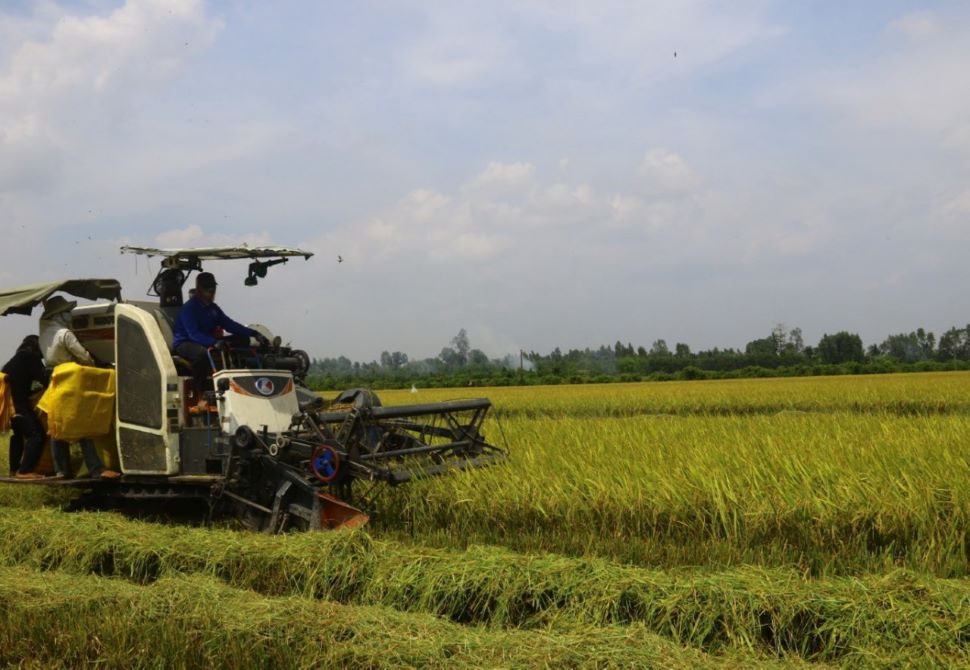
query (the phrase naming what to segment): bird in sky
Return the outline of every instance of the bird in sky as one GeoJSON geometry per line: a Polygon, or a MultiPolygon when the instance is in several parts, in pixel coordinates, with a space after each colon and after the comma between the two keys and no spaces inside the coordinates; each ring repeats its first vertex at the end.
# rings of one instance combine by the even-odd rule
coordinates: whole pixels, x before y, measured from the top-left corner
{"type": "Polygon", "coordinates": [[[342,255],[341,257],[339,254],[337,258],[338,262],[338,263],[342,263],[343,261],[342,255]]]}

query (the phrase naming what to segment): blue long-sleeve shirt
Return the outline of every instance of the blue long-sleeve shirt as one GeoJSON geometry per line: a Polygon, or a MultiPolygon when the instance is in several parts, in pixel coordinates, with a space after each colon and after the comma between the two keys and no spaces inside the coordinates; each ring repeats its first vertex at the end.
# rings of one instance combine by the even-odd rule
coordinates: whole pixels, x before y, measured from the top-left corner
{"type": "Polygon", "coordinates": [[[257,336],[257,332],[230,319],[214,302],[206,305],[197,297],[193,297],[182,306],[174,325],[173,349],[183,342],[192,341],[207,347],[213,346],[216,341],[215,333],[218,326],[234,335],[247,335],[251,337],[257,336]]]}

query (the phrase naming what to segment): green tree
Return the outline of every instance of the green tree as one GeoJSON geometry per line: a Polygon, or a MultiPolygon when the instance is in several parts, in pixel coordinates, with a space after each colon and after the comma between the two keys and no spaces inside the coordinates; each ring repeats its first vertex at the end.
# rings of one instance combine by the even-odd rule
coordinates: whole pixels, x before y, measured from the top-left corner
{"type": "Polygon", "coordinates": [[[970,324],[966,328],[960,329],[953,327],[946,331],[940,338],[936,356],[941,360],[970,360],[970,324]]]}
{"type": "Polygon", "coordinates": [[[788,339],[784,347],[786,352],[797,354],[802,354],[805,348],[801,328],[797,327],[791,330],[788,335],[788,339]]]}
{"type": "Polygon", "coordinates": [[[754,340],[747,343],[745,347],[745,354],[752,357],[769,358],[778,356],[778,341],[772,336],[754,340]]]}
{"type": "Polygon", "coordinates": [[[467,364],[470,347],[469,339],[466,331],[463,327],[451,341],[451,343],[457,355],[457,364],[460,366],[467,364]]]}
{"type": "Polygon", "coordinates": [[[863,343],[859,335],[841,331],[832,335],[824,334],[819,343],[817,349],[819,356],[823,363],[830,364],[838,364],[855,361],[863,363],[864,357],[863,343]]]}
{"type": "Polygon", "coordinates": [[[880,346],[881,353],[901,362],[910,363],[928,360],[933,357],[935,350],[935,335],[931,332],[926,332],[923,328],[919,328],[915,331],[907,334],[901,333],[889,336],[880,346]]]}
{"type": "Polygon", "coordinates": [[[446,368],[454,368],[459,367],[464,364],[457,351],[451,347],[444,347],[438,355],[438,359],[444,364],[446,368]]]}
{"type": "Polygon", "coordinates": [[[774,327],[770,336],[770,340],[772,341],[776,355],[781,355],[784,353],[786,344],[786,326],[782,323],[778,323],[774,327]]]}

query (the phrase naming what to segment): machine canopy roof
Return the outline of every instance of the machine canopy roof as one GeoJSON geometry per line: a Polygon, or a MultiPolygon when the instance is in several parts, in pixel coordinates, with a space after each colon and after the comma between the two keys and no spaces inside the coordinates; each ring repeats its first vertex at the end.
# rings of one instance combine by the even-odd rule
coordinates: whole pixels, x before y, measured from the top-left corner
{"type": "Polygon", "coordinates": [[[218,260],[272,258],[299,256],[309,259],[314,253],[305,250],[283,247],[268,246],[258,247],[250,247],[243,245],[232,247],[216,247],[168,249],[128,246],[121,246],[121,253],[131,253],[150,256],[159,256],[169,259],[194,260],[218,260]]]}
{"type": "Polygon", "coordinates": [[[121,297],[121,285],[116,279],[72,279],[36,284],[10,289],[0,289],[0,315],[17,314],[30,315],[34,307],[56,292],[63,292],[73,296],[91,300],[109,299],[119,301],[121,297]]]}

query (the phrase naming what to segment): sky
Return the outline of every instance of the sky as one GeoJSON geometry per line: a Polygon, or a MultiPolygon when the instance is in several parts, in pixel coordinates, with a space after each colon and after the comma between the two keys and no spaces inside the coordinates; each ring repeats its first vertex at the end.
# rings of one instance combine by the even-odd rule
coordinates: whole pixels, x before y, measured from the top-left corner
{"type": "MultiPolygon", "coordinates": [[[[6,1],[0,5],[0,230],[5,238],[0,288],[74,277],[116,277],[128,299],[143,299],[159,261],[119,254],[121,244],[170,247],[240,244],[297,246],[316,254],[272,269],[258,287],[245,287],[246,261],[209,263],[221,281],[217,301],[230,316],[245,323],[261,323],[313,356],[375,360],[384,349],[422,358],[436,355],[461,328],[488,355],[601,346],[619,340],[645,346],[660,338],[699,349],[743,346],[780,324],[801,328],[807,345],[840,329],[858,333],[866,344],[921,327],[939,333],[970,322],[970,6],[964,2],[721,2],[503,1],[485,2],[160,0],[6,1]]],[[[36,318],[12,316],[0,320],[0,346],[9,351],[36,326],[36,318]]]]}

